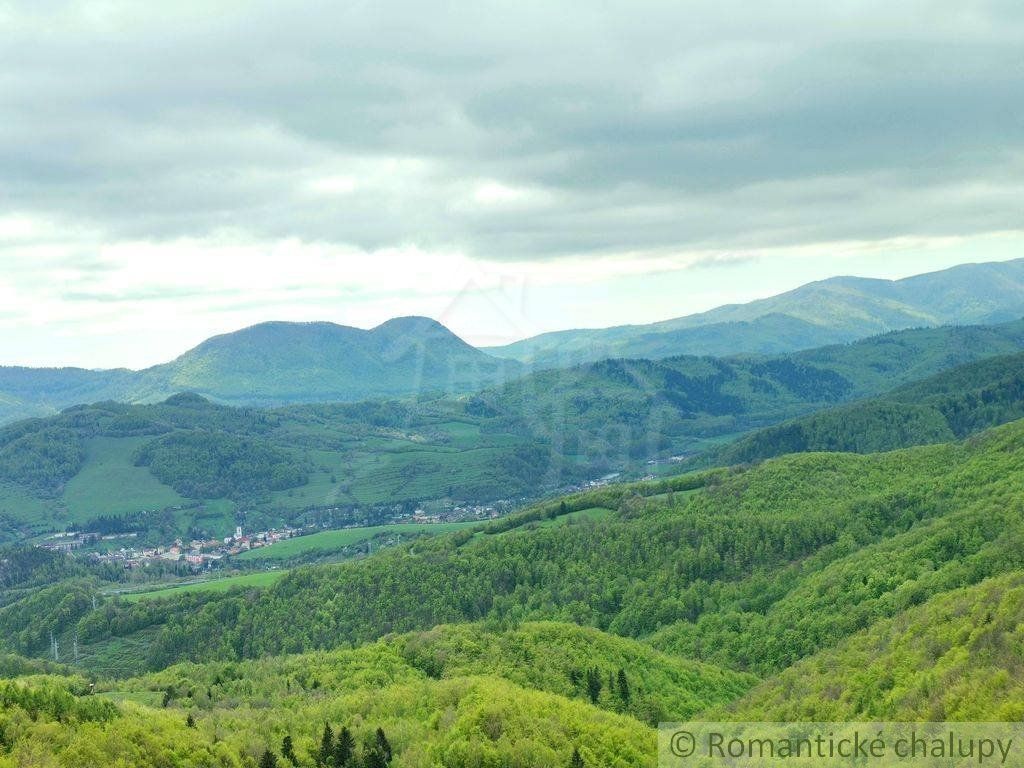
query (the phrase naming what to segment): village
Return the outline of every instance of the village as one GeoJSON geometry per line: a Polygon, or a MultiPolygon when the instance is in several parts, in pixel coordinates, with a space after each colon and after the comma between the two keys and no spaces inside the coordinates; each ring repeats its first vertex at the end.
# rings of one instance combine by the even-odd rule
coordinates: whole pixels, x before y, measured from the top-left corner
{"type": "Polygon", "coordinates": [[[89,555],[101,562],[120,563],[127,569],[148,565],[155,562],[184,562],[196,569],[215,566],[225,558],[314,531],[289,527],[271,529],[248,534],[239,526],[232,535],[208,540],[194,539],[186,542],[179,538],[166,545],[147,547],[124,546],[106,551],[97,551],[92,548],[105,542],[138,537],[135,533],[102,536],[88,532],[65,532],[54,534],[38,545],[42,548],[56,551],[73,552],[90,548],[89,555]]]}
{"type": "MultiPolygon", "coordinates": [[[[272,546],[278,542],[333,529],[327,525],[318,526],[310,524],[302,527],[285,526],[247,533],[238,525],[232,535],[219,538],[185,540],[179,537],[165,545],[149,546],[122,545],[118,548],[115,543],[139,538],[137,532],[105,535],[84,531],[70,531],[51,534],[37,544],[41,549],[84,555],[103,563],[117,564],[128,570],[152,565],[156,563],[183,563],[195,571],[217,568],[235,556],[257,549],[272,546]]],[[[382,526],[412,523],[425,525],[459,522],[484,521],[497,518],[512,504],[508,500],[493,504],[471,505],[448,505],[437,511],[429,512],[419,507],[411,512],[397,513],[382,526]]],[[[355,529],[366,526],[347,525],[339,529],[355,529]]]]}

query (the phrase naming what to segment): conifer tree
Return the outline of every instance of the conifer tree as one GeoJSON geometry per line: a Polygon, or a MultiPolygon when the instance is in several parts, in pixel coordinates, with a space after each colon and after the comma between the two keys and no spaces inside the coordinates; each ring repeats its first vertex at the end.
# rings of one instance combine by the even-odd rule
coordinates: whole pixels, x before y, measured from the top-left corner
{"type": "Polygon", "coordinates": [[[334,750],[334,762],[333,764],[335,768],[346,768],[354,764],[355,758],[355,741],[348,727],[343,726],[339,731],[334,750]]]}
{"type": "Polygon", "coordinates": [[[377,746],[384,758],[386,763],[390,764],[392,757],[392,748],[382,728],[378,727],[376,731],[376,742],[377,746]]]}
{"type": "Polygon", "coordinates": [[[617,683],[618,693],[619,697],[624,704],[630,703],[631,693],[627,677],[624,669],[620,668],[618,672],[617,683]]]}
{"type": "Polygon", "coordinates": [[[593,704],[597,704],[603,685],[600,672],[596,667],[588,670],[587,675],[587,692],[590,699],[593,704]]]}
{"type": "Polygon", "coordinates": [[[286,734],[282,739],[281,752],[282,756],[293,764],[297,764],[297,759],[294,750],[293,740],[290,734],[286,734]]]}
{"type": "Polygon", "coordinates": [[[318,766],[324,767],[329,765],[334,751],[334,740],[333,731],[329,723],[325,722],[324,728],[319,749],[316,760],[318,766]]]}

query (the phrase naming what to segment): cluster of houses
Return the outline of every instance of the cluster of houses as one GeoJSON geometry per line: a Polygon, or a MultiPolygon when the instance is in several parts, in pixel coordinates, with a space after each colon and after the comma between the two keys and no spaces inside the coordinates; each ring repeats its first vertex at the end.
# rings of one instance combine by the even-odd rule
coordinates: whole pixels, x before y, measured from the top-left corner
{"type": "MultiPolygon", "coordinates": [[[[425,524],[495,519],[501,515],[503,510],[498,506],[511,507],[512,502],[504,500],[491,505],[456,505],[446,506],[438,511],[432,512],[417,508],[408,519],[412,522],[425,524]]],[[[407,522],[399,518],[394,522],[407,522]]]]}
{"type": "Polygon", "coordinates": [[[250,550],[271,545],[278,541],[299,535],[302,531],[288,527],[246,534],[237,526],[234,535],[218,539],[184,541],[178,538],[171,545],[139,548],[126,547],[93,555],[102,562],[117,562],[128,568],[148,565],[153,562],[184,562],[195,568],[210,567],[220,562],[223,558],[250,550]]]}

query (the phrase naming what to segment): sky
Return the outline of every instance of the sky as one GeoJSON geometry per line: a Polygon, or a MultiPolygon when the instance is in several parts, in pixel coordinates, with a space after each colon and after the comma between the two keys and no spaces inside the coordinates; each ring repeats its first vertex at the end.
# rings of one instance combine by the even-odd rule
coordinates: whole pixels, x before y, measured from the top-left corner
{"type": "Polygon", "coordinates": [[[1019,1],[757,2],[344,2],[81,2],[0,0],[0,364],[143,367],[170,359],[209,336],[267,320],[325,320],[368,328],[394,316],[421,314],[437,318],[473,344],[496,344],[551,330],[655,321],[769,295],[836,274],[896,278],[962,263],[1024,257],[1024,6],[1019,1]]]}

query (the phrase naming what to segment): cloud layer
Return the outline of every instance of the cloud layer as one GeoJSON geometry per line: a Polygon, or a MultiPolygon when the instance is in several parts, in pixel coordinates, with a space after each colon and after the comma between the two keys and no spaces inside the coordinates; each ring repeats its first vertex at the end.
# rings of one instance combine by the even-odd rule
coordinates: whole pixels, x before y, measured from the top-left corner
{"type": "MultiPolygon", "coordinates": [[[[597,3],[235,2],[16,2],[0,2],[0,249],[7,290],[22,294],[65,270],[70,304],[133,296],[166,299],[194,288],[179,270],[209,271],[209,264],[190,265],[188,253],[234,250],[233,274],[247,258],[294,259],[308,290],[307,264],[340,261],[352,270],[328,269],[326,275],[355,291],[404,290],[394,265],[424,263],[403,275],[459,274],[465,263],[593,265],[597,275],[632,274],[631,259],[722,259],[722,254],[900,238],[962,238],[1024,229],[1024,8],[1017,2],[626,2],[597,3]],[[186,243],[178,270],[153,265],[186,243]],[[106,270],[128,273],[93,287],[106,270]],[[144,279],[135,260],[156,270],[144,279]]],[[[228,278],[203,280],[211,299],[233,287],[228,278]]]]}

